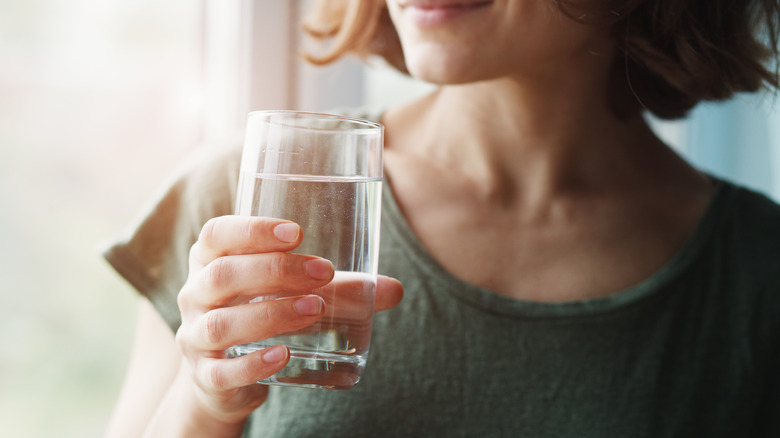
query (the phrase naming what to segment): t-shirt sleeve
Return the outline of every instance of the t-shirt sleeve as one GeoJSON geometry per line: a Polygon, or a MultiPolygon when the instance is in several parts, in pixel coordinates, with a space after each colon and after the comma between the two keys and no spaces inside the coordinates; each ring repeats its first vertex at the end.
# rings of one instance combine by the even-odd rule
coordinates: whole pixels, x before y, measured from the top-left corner
{"type": "Polygon", "coordinates": [[[204,146],[186,160],[167,182],[154,200],[126,232],[111,241],[103,252],[104,257],[114,269],[151,302],[173,331],[177,330],[181,322],[176,296],[187,279],[189,250],[197,238],[203,225],[211,218],[233,213],[241,152],[238,144],[229,144],[224,146],[204,146]]]}

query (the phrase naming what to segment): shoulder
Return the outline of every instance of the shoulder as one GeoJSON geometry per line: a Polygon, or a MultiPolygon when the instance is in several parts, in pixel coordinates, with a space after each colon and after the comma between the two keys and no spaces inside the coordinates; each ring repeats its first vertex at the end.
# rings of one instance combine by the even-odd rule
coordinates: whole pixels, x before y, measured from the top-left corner
{"type": "Polygon", "coordinates": [[[750,189],[727,182],[722,182],[715,203],[720,221],[715,238],[715,245],[712,249],[723,263],[720,268],[737,277],[741,283],[753,285],[752,289],[767,291],[780,298],[780,206],[766,195],[750,189]]]}
{"type": "Polygon", "coordinates": [[[724,183],[728,202],[724,203],[728,211],[724,212],[727,218],[726,226],[722,237],[730,240],[730,246],[743,258],[750,261],[755,268],[766,268],[776,274],[780,274],[778,270],[780,259],[780,205],[761,193],[746,188],[724,183]]]}
{"type": "Polygon", "coordinates": [[[760,324],[773,337],[778,336],[777,330],[780,329],[780,206],[764,194],[745,188],[726,183],[721,197],[726,198],[720,205],[725,211],[721,212],[724,219],[717,234],[713,258],[720,261],[711,266],[711,277],[731,285],[733,294],[731,303],[736,308],[749,308],[756,321],[764,321],[760,324]]]}
{"type": "MultiPolygon", "coordinates": [[[[240,168],[241,144],[239,140],[204,143],[193,151],[174,169],[160,186],[150,205],[155,210],[162,209],[170,214],[183,213],[202,222],[214,216],[232,213],[240,168]]],[[[192,224],[196,226],[203,224],[192,224]]]]}
{"type": "MultiPolygon", "coordinates": [[[[730,259],[739,269],[731,273],[736,277],[733,281],[741,286],[736,295],[746,300],[752,306],[744,313],[751,315],[752,345],[753,353],[764,365],[768,375],[775,376],[774,370],[780,363],[780,206],[765,195],[749,189],[738,187],[734,189],[728,232],[729,246],[734,249],[730,259]]],[[[776,384],[780,384],[776,377],[771,377],[776,384]]]]}
{"type": "Polygon", "coordinates": [[[106,259],[126,280],[151,301],[174,332],[181,321],[176,301],[178,291],[187,278],[189,248],[196,239],[203,224],[212,217],[231,213],[238,176],[241,149],[229,142],[218,145],[205,145],[198,148],[185,159],[161,186],[137,217],[123,233],[105,243],[103,254],[106,259]]]}
{"type": "Polygon", "coordinates": [[[241,154],[241,143],[237,140],[228,140],[230,141],[212,142],[202,145],[183,161],[177,168],[172,175],[174,183],[198,186],[199,189],[207,189],[212,187],[227,189],[236,184],[240,166],[241,154]]]}

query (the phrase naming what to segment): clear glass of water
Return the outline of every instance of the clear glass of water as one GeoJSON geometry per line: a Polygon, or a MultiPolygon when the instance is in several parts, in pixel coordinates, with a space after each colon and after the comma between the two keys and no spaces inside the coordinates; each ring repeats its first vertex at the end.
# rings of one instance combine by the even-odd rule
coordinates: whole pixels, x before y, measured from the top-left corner
{"type": "Polygon", "coordinates": [[[290,362],[284,369],[260,383],[290,386],[336,389],[350,389],[357,383],[365,366],[369,350],[377,276],[382,174],[383,125],[374,122],[334,115],[291,111],[257,111],[249,114],[238,188],[236,214],[281,218],[296,222],[303,230],[303,242],[294,252],[322,257],[332,261],[336,271],[334,279],[325,287],[305,292],[285,292],[251,298],[262,300],[313,293],[321,296],[326,304],[324,317],[312,326],[265,340],[230,348],[227,355],[235,357],[278,344],[288,345],[291,353],[290,362]]]}

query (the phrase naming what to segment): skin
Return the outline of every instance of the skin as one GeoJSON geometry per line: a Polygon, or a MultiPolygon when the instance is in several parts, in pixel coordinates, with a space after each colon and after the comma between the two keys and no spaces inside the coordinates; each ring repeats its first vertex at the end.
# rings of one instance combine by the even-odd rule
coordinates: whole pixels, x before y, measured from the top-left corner
{"type": "MultiPolygon", "coordinates": [[[[713,192],[709,180],[682,160],[655,136],[640,117],[620,117],[611,111],[606,100],[610,64],[616,50],[607,30],[576,24],[542,1],[498,1],[435,27],[417,27],[397,2],[387,2],[412,75],[443,86],[430,96],[386,112],[383,122],[386,127],[385,165],[396,199],[421,242],[443,267],[460,279],[515,299],[558,302],[612,295],[643,280],[665,264],[693,232],[713,192]]],[[[284,346],[228,361],[221,357],[225,347],[309,325],[322,315],[323,302],[314,296],[230,306],[230,301],[244,290],[274,291],[282,286],[302,291],[328,283],[333,267],[311,257],[286,253],[300,242],[300,229],[274,219],[223,217],[208,222],[191,252],[190,275],[179,297],[183,323],[175,339],[147,302],[142,306],[137,339],[126,383],[107,436],[238,437],[249,414],[266,400],[267,387],[253,383],[280,370],[290,357],[284,346]],[[142,358],[155,357],[154,366],[142,358]]],[[[382,276],[377,289],[377,310],[392,308],[404,294],[399,282],[382,276]]]]}
{"type": "MultiPolygon", "coordinates": [[[[311,256],[288,253],[300,244],[303,237],[299,225],[276,219],[227,216],[210,220],[203,228],[190,253],[189,276],[177,299],[182,312],[182,325],[174,337],[148,302],[142,304],[133,356],[119,403],[111,422],[107,436],[184,437],[238,437],[249,414],[264,402],[268,393],[268,387],[254,383],[274,374],[289,362],[289,352],[286,346],[277,346],[234,359],[224,359],[224,350],[230,346],[266,338],[308,326],[320,319],[324,311],[324,303],[319,296],[309,295],[238,305],[230,305],[241,294],[273,293],[282,289],[301,292],[323,286],[333,278],[334,271],[329,261],[311,256]],[[154,361],[142,360],[154,356],[154,361]]],[[[378,312],[393,307],[402,299],[403,289],[397,280],[381,276],[378,280],[375,307],[378,312]]]]}
{"type": "Polygon", "coordinates": [[[396,2],[387,2],[403,46],[408,69],[414,76],[443,85],[432,95],[385,113],[386,136],[385,164],[395,196],[417,237],[443,267],[460,279],[516,299],[557,302],[600,297],[613,294],[642,281],[666,264],[692,233],[711,198],[711,182],[674,153],[653,134],[641,117],[614,114],[607,102],[609,70],[616,50],[608,29],[577,24],[543,1],[497,1],[444,25],[430,28],[415,26],[396,2]]]}

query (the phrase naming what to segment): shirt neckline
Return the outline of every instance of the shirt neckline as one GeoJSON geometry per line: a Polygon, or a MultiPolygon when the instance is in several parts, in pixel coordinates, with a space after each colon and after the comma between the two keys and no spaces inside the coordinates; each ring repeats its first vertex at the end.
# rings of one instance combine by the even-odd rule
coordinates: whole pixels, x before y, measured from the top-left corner
{"type": "Polygon", "coordinates": [[[710,176],[714,185],[713,192],[708,205],[693,233],[669,261],[654,273],[634,286],[604,297],[573,301],[550,303],[516,299],[500,295],[486,289],[462,281],[443,268],[428,252],[421,243],[401,212],[392,191],[389,177],[385,171],[383,190],[383,211],[389,227],[397,236],[400,243],[405,246],[412,263],[417,263],[429,276],[428,281],[437,289],[434,293],[446,293],[470,305],[493,313],[511,317],[538,318],[582,317],[599,315],[642,302],[659,295],[663,290],[670,290],[667,286],[682,275],[702,253],[706,244],[710,241],[723,217],[736,190],[734,186],[718,178],[710,176]]]}

